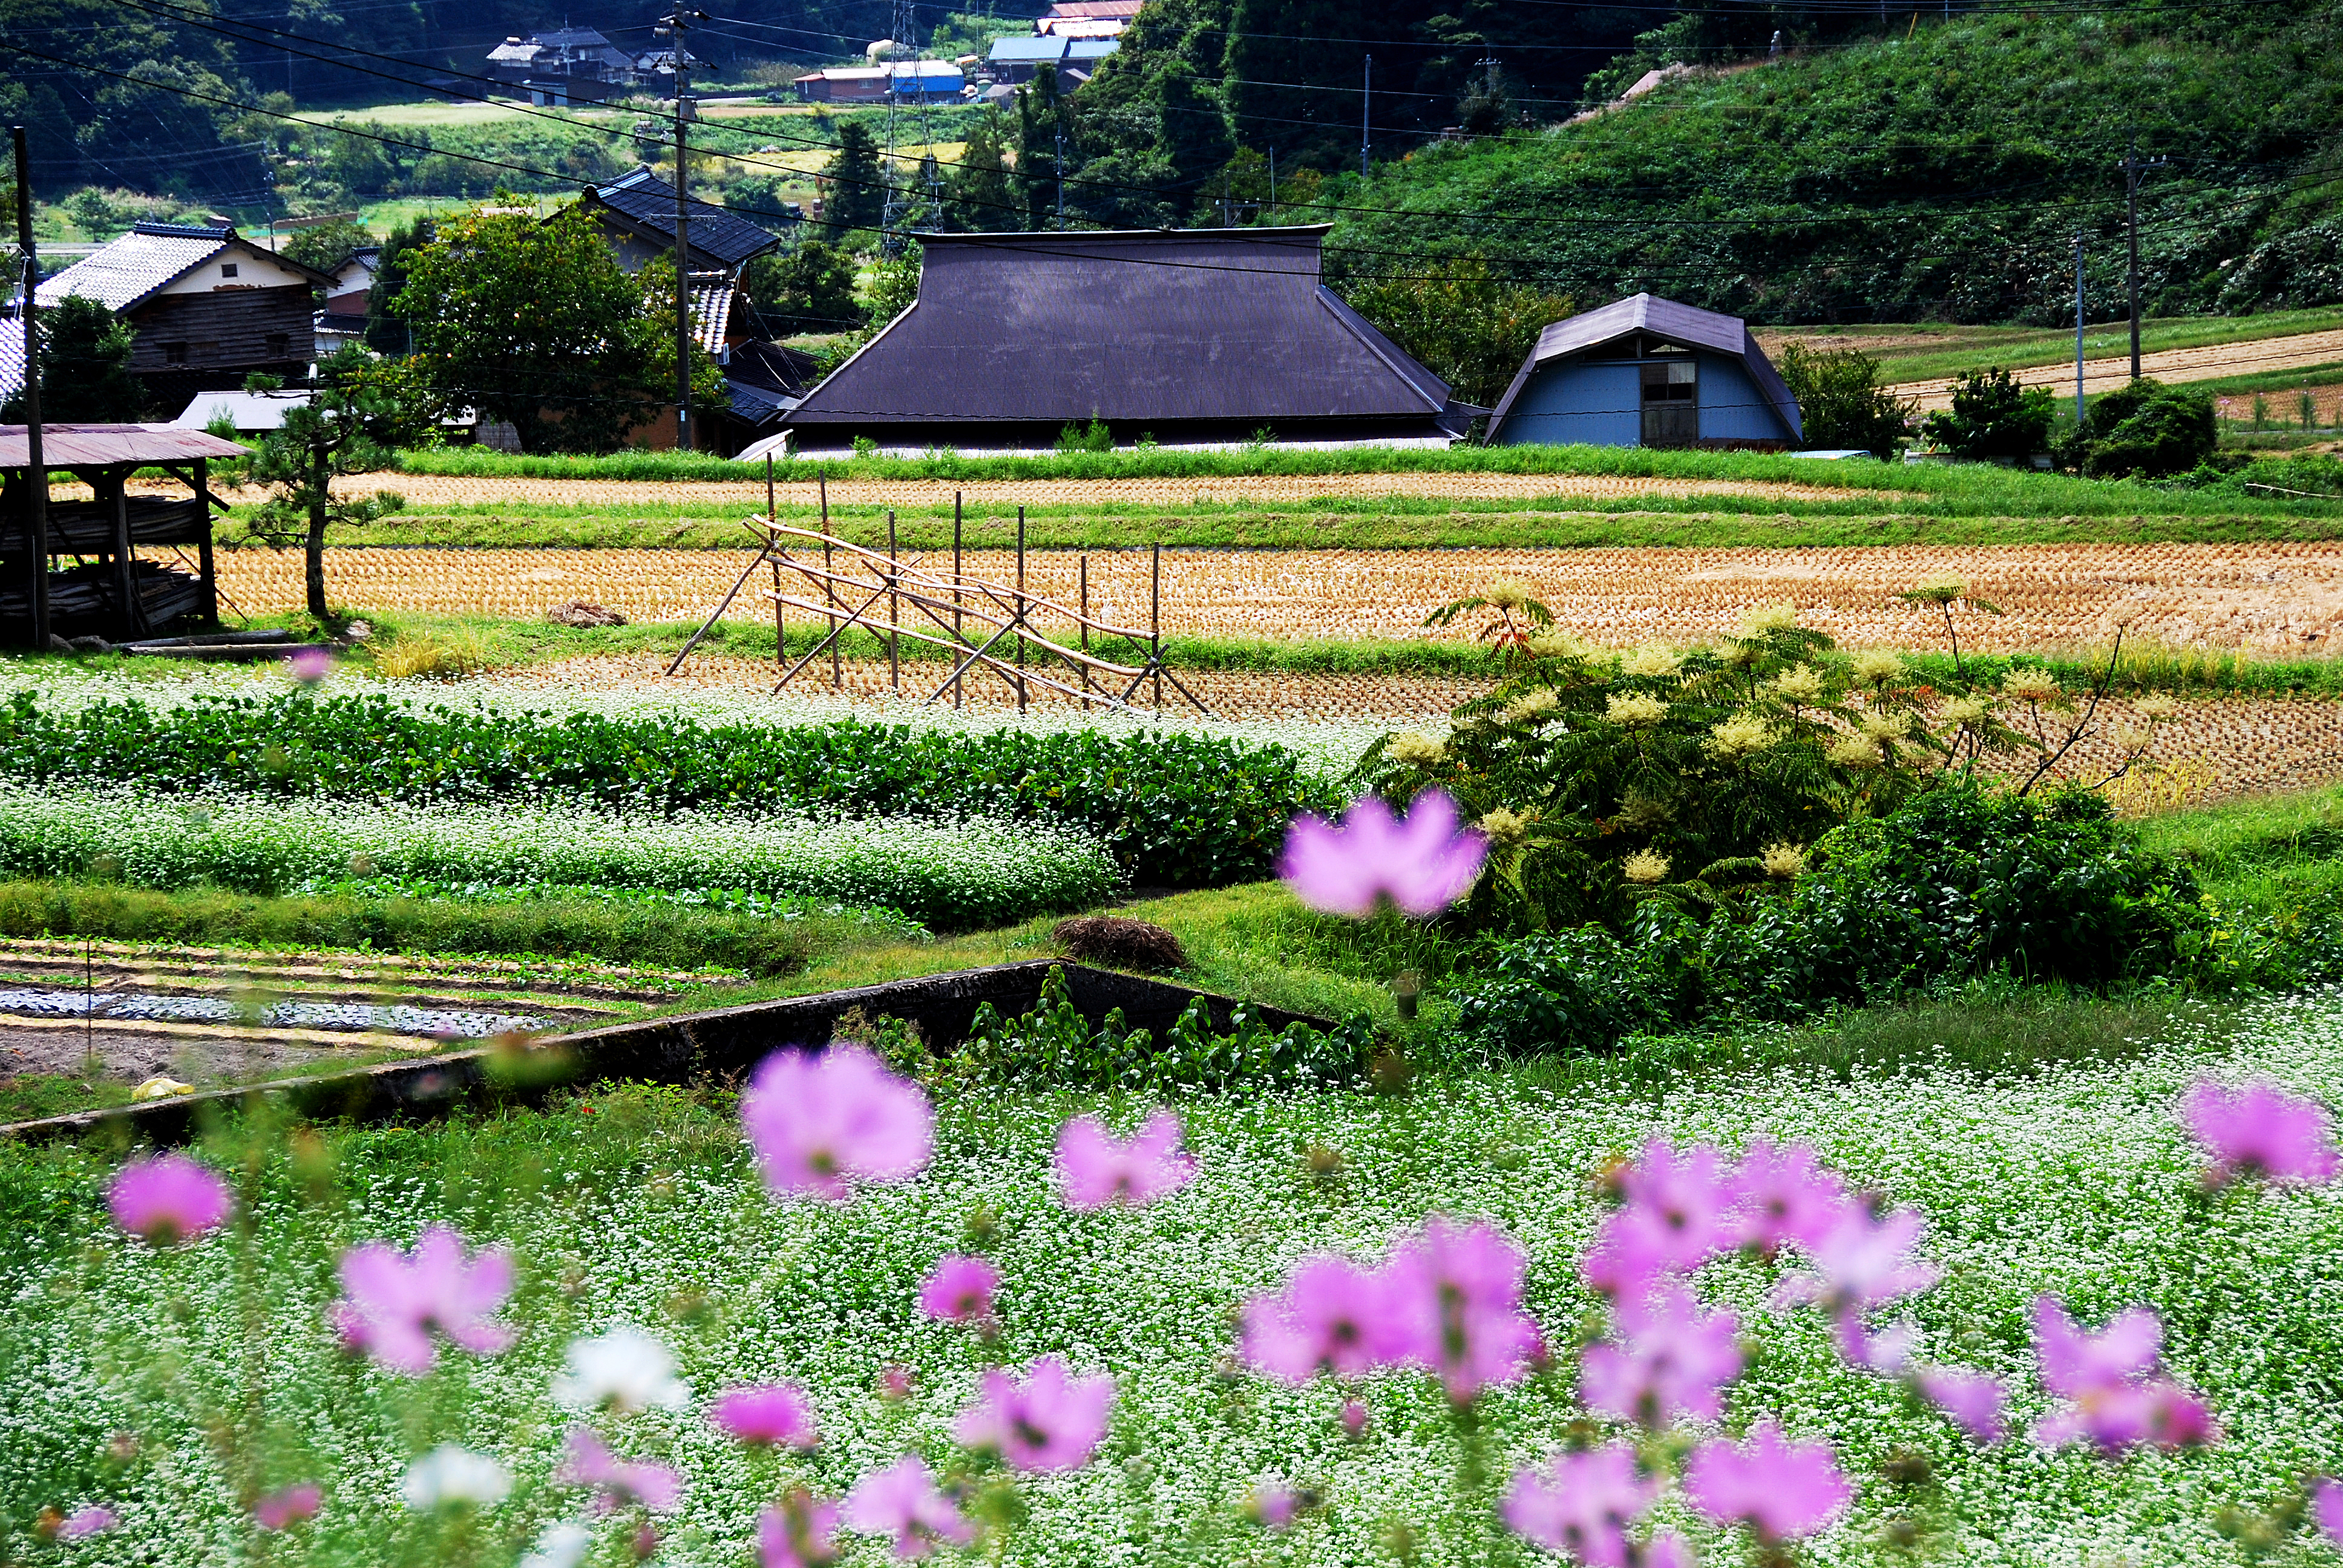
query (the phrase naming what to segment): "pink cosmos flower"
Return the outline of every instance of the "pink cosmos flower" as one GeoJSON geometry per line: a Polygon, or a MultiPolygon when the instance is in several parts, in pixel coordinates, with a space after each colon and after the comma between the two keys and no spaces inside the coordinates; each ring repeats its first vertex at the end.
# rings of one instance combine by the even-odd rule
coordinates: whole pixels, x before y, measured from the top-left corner
{"type": "Polygon", "coordinates": [[[514,1273],[510,1256],[500,1249],[484,1249],[467,1261],[464,1239],[452,1229],[437,1225],[425,1229],[409,1256],[386,1242],[368,1242],[344,1251],[339,1269],[347,1295],[329,1312],[345,1342],[391,1371],[415,1376],[429,1370],[437,1359],[432,1330],[464,1350],[482,1355],[498,1353],[512,1343],[516,1330],[488,1319],[513,1290],[514,1273]]]}
{"type": "Polygon", "coordinates": [[[116,1226],[159,1247],[193,1238],[219,1225],[229,1211],[230,1199],[226,1186],[214,1172],[196,1161],[172,1152],[134,1160],[124,1166],[109,1185],[109,1209],[116,1226]]]}
{"type": "Polygon", "coordinates": [[[940,1260],[920,1287],[919,1302],[923,1313],[942,1322],[978,1324],[989,1323],[993,1319],[993,1293],[999,1282],[999,1270],[981,1257],[950,1255],[940,1260]]]}
{"type": "Polygon", "coordinates": [[[1815,1271],[1785,1277],[1775,1295],[1784,1304],[1810,1301],[1835,1316],[1857,1314],[1925,1291],[1943,1276],[1941,1268],[1911,1256],[1925,1221],[1917,1211],[1904,1208],[1876,1218],[1858,1207],[1850,1207],[1818,1242],[1808,1248],[1815,1271]]]}
{"type": "Polygon", "coordinates": [[[1612,1443],[1593,1450],[1554,1454],[1544,1466],[1518,1470],[1499,1508],[1507,1527],[1529,1541],[1564,1553],[1590,1568],[1628,1568],[1634,1556],[1626,1533],[1648,1509],[1660,1490],[1656,1478],[1640,1473],[1634,1448],[1624,1443],[1612,1443]]]}
{"type": "Polygon", "coordinates": [[[815,1568],[834,1561],[839,1554],[835,1541],[840,1508],[836,1502],[818,1500],[802,1488],[793,1488],[776,1504],[766,1505],[759,1514],[759,1568],[815,1568]]]}
{"type": "Polygon", "coordinates": [[[1273,1533],[1282,1532],[1289,1527],[1301,1507],[1301,1494],[1290,1485],[1272,1478],[1257,1483],[1248,1496],[1244,1510],[1253,1520],[1273,1533]]]}
{"type": "Polygon", "coordinates": [[[1998,1381],[1985,1373],[1958,1369],[1931,1368],[1919,1371],[1913,1379],[1914,1387],[1979,1443],[1993,1444],[2003,1435],[2003,1412],[2007,1392],[1998,1381]]]}
{"type": "Polygon", "coordinates": [[[1493,1227],[1483,1222],[1459,1223],[1437,1214],[1429,1217],[1422,1232],[1401,1242],[1384,1266],[1405,1332],[1410,1358],[1423,1362],[1441,1377],[1452,1401],[1463,1403],[1485,1387],[1514,1382],[1526,1373],[1532,1354],[1543,1349],[1537,1328],[1520,1307],[1524,1260],[1519,1249],[1493,1227]]]}
{"type": "Polygon", "coordinates": [[[776,1196],[808,1194],[838,1201],[850,1195],[850,1178],[880,1183],[901,1182],[927,1166],[932,1151],[933,1111],[919,1088],[890,1073],[873,1054],[858,1044],[836,1044],[819,1053],[788,1050],[775,1052],[761,1063],[739,1105],[743,1128],[758,1156],[768,1188],[776,1196]]]}
{"type": "Polygon", "coordinates": [[[1380,798],[1371,795],[1357,801],[1339,826],[1306,813],[1293,819],[1278,870],[1302,903],[1322,912],[1361,919],[1373,914],[1384,896],[1407,915],[1427,919],[1455,902],[1471,887],[1485,858],[1488,839],[1475,829],[1459,829],[1456,804],[1444,791],[1433,788],[1417,796],[1403,823],[1380,798]]]}
{"type": "Polygon", "coordinates": [[[925,1462],[916,1455],[907,1455],[890,1469],[864,1475],[850,1491],[843,1503],[842,1516],[847,1526],[858,1532],[894,1536],[896,1556],[910,1559],[927,1556],[939,1542],[965,1546],[974,1539],[974,1529],[938,1488],[925,1462]]]}
{"type": "Polygon", "coordinates": [[[2338,1162],[2328,1111],[2315,1101],[2288,1094],[2274,1085],[2258,1081],[2233,1090],[2209,1080],[2195,1084],[2182,1099],[2182,1115],[2191,1133],[2214,1154],[2207,1180],[2217,1184],[2243,1178],[2260,1177],[2278,1181],[2321,1184],[2334,1179],[2338,1162]]]}
{"type": "Polygon", "coordinates": [[[1765,1542],[1782,1542],[1815,1533],[1836,1519],[1849,1506],[1854,1492],[1837,1466],[1827,1442],[1792,1443],[1785,1441],[1778,1425],[1767,1420],[1757,1424],[1745,1444],[1717,1439],[1701,1444],[1691,1456],[1684,1473],[1684,1493],[1696,1510],[1718,1523],[1745,1523],[1765,1542]]]}
{"type": "Polygon", "coordinates": [[[819,1432],[806,1391],[792,1382],[769,1384],[735,1386],[720,1392],[711,1402],[707,1414],[710,1422],[741,1442],[756,1446],[781,1446],[808,1450],[819,1443],[819,1432]]]}
{"type": "Polygon", "coordinates": [[[111,1530],[119,1523],[117,1515],[111,1510],[100,1505],[88,1505],[76,1510],[65,1518],[56,1530],[56,1538],[62,1541],[79,1540],[111,1530]]]}
{"type": "Polygon", "coordinates": [[[1685,1417],[1713,1421],[1722,1416],[1721,1387],[1739,1375],[1744,1362],[1736,1341],[1739,1322],[1730,1311],[1701,1312],[1688,1289],[1671,1285],[1619,1313],[1624,1342],[1591,1344],[1582,1355],[1580,1388],[1586,1405],[1657,1432],[1685,1417]]]}
{"type": "Polygon", "coordinates": [[[1674,1532],[1661,1532],[1654,1534],[1645,1544],[1640,1555],[1639,1568],[1694,1568],[1695,1560],[1686,1537],[1674,1532]]]}
{"type": "Polygon", "coordinates": [[[1407,1306],[1398,1296],[1399,1281],[1385,1269],[1369,1270],[1341,1257],[1321,1256],[1298,1263],[1282,1290],[1253,1296],[1243,1308],[1242,1354],[1257,1370],[1297,1386],[1324,1370],[1344,1378],[1355,1378],[1405,1357],[1413,1348],[1407,1306]]]}
{"type": "Polygon", "coordinates": [[[2146,1308],[2133,1308],[2117,1315],[2097,1337],[2082,1333],[2056,1298],[2045,1296],[2035,1304],[2034,1322],[2037,1356],[2045,1386],[2071,1403],[2035,1424],[2036,1440],[2055,1447],[2086,1438],[2108,1455],[2144,1442],[2169,1449],[2214,1442],[2217,1431],[2207,1406],[2169,1379],[2149,1377],[2157,1367],[2161,1322],[2146,1308]]]}
{"type": "Polygon", "coordinates": [[[1815,1150],[1801,1142],[1778,1150],[1768,1141],[1760,1138],[1748,1144],[1732,1179],[1741,1210],[1741,1243],[1769,1256],[1791,1242],[1811,1249],[1820,1245],[1853,1204],[1838,1175],[1818,1165],[1815,1150]]]}
{"type": "Polygon", "coordinates": [[[1907,1319],[1879,1331],[1872,1331],[1855,1312],[1844,1312],[1833,1322],[1834,1338],[1843,1356],[1854,1366],[1891,1377],[1906,1372],[1918,1343],[1919,1332],[1917,1325],[1907,1319]]]}
{"type": "Polygon", "coordinates": [[[323,682],[331,674],[332,659],[329,650],[320,647],[305,647],[288,655],[286,661],[289,673],[302,686],[314,687],[323,682]]]}
{"type": "Polygon", "coordinates": [[[557,1484],[591,1487],[597,1491],[597,1509],[606,1513],[637,1502],[652,1513],[672,1513],[679,1503],[683,1484],[679,1473],[657,1462],[623,1460],[615,1455],[599,1436],[588,1428],[575,1427],[568,1433],[564,1462],[553,1475],[557,1484]]]}
{"type": "Polygon", "coordinates": [[[2318,1526],[2334,1544],[2343,1545],[2343,1485],[2331,1479],[2322,1479],[2313,1485],[2311,1495],[2311,1511],[2318,1526]]]}
{"type": "Polygon", "coordinates": [[[1369,1412],[1363,1401],[1353,1399],[1345,1402],[1339,1413],[1341,1422],[1348,1436],[1355,1440],[1363,1436],[1369,1422],[1369,1412]]]}
{"type": "Polygon", "coordinates": [[[895,1402],[909,1399],[913,1392],[914,1381],[911,1370],[901,1365],[892,1365],[882,1370],[878,1379],[878,1386],[880,1396],[895,1402]]]}
{"type": "Polygon", "coordinates": [[[261,1528],[271,1531],[282,1531],[297,1522],[316,1517],[322,1504],[322,1488],[317,1482],[305,1482],[286,1486],[263,1496],[254,1507],[255,1519],[261,1528]]]}
{"type": "Polygon", "coordinates": [[[1088,1212],[1116,1203],[1138,1207],[1185,1187],[1194,1177],[1197,1161],[1181,1149],[1182,1127],[1176,1114],[1159,1109],[1128,1142],[1118,1142],[1096,1117],[1083,1116],[1070,1120],[1061,1128],[1053,1166],[1067,1207],[1088,1212]]]}
{"type": "Polygon", "coordinates": [[[1031,1362],[1021,1383],[1003,1369],[990,1369],[982,1377],[980,1401],[962,1412],[954,1429],[958,1441],[975,1450],[995,1452],[1014,1468],[1033,1473],[1073,1469],[1086,1463],[1104,1434],[1115,1395],[1114,1379],[1105,1374],[1074,1378],[1064,1357],[1052,1354],[1031,1362]]]}

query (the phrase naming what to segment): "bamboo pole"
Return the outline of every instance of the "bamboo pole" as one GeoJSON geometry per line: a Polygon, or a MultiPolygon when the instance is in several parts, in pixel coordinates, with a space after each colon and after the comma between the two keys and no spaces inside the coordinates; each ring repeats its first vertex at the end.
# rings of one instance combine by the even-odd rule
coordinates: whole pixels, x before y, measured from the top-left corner
{"type": "Polygon", "coordinates": [[[900,688],[900,599],[896,584],[899,568],[896,515],[890,508],[888,513],[888,580],[889,586],[890,688],[899,695],[900,688]]]}

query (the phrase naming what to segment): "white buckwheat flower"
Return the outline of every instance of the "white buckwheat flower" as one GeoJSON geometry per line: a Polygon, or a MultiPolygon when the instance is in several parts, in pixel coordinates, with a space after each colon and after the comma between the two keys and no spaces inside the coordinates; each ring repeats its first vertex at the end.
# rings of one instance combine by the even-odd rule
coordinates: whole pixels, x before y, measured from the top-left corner
{"type": "Polygon", "coordinates": [[[595,1411],[605,1407],[628,1413],[649,1408],[679,1409],[689,1403],[689,1387],[675,1376],[675,1358],[663,1343],[632,1325],[618,1324],[598,1337],[573,1339],[566,1353],[567,1371],[555,1378],[551,1391],[558,1404],[595,1411]]]}

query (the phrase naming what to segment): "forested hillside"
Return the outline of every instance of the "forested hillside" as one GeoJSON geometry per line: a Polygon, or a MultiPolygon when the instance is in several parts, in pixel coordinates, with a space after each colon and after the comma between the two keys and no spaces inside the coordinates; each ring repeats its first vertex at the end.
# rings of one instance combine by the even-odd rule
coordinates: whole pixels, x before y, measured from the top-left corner
{"type": "MultiPolygon", "coordinates": [[[[2075,236],[2083,235],[2091,318],[2123,314],[2125,157],[2135,136],[2141,158],[2142,286],[2150,313],[2235,312],[2343,299],[2343,52],[2336,6],[2109,7],[2077,13],[1909,14],[1891,35],[1674,78],[1632,105],[1582,123],[1424,146],[1331,198],[1335,264],[1356,275],[1406,273],[1450,257],[1483,256],[1504,275],[1592,305],[1639,288],[1770,321],[2072,320],[2075,236]]],[[[1613,84],[1669,58],[1665,32],[1609,75],[1613,84]]]]}

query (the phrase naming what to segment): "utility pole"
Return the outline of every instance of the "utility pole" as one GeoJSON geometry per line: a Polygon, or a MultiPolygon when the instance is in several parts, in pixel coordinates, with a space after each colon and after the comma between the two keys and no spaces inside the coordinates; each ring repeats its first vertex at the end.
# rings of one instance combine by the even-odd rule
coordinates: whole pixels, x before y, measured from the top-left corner
{"type": "Polygon", "coordinates": [[[1064,202],[1065,186],[1063,170],[1064,137],[1061,108],[1055,116],[1055,151],[1053,163],[1056,188],[1056,228],[1060,233],[1064,230],[1064,202]]]}
{"type": "Polygon", "coordinates": [[[1362,137],[1360,156],[1360,170],[1363,179],[1368,176],[1371,143],[1370,138],[1370,115],[1373,58],[1370,53],[1363,58],[1362,113],[1362,137]]]}
{"type": "Polygon", "coordinates": [[[660,28],[670,39],[676,86],[675,138],[675,265],[677,292],[676,347],[678,387],[677,449],[693,450],[695,435],[691,422],[691,364],[689,352],[693,339],[690,303],[690,272],[689,257],[688,126],[693,111],[688,85],[688,60],[684,37],[690,21],[706,17],[704,12],[679,7],[661,20],[660,28]]]}
{"type": "Polygon", "coordinates": [[[2076,312],[2076,417],[2079,432],[2085,417],[2084,373],[2085,327],[2084,235],[2078,230],[2075,240],[2076,312]]]}
{"type": "Polygon", "coordinates": [[[1268,150],[1268,195],[1271,221],[1275,222],[1276,196],[1276,150],[1272,141],[1268,150]]]}
{"type": "Polygon", "coordinates": [[[27,451],[26,521],[30,549],[31,642],[35,650],[46,652],[50,640],[48,583],[47,471],[44,463],[36,300],[39,276],[32,226],[29,165],[25,127],[18,126],[12,128],[18,236],[21,254],[20,318],[24,347],[25,383],[23,390],[26,424],[27,451]]]}
{"type": "Polygon", "coordinates": [[[2132,133],[2123,167],[2126,175],[2128,239],[2128,292],[2131,377],[2136,380],[2141,377],[2141,309],[2139,286],[2139,237],[2137,203],[2140,176],[2143,170],[2161,166],[2167,161],[2162,156],[2144,163],[2138,158],[2137,132],[2132,133]]]}

